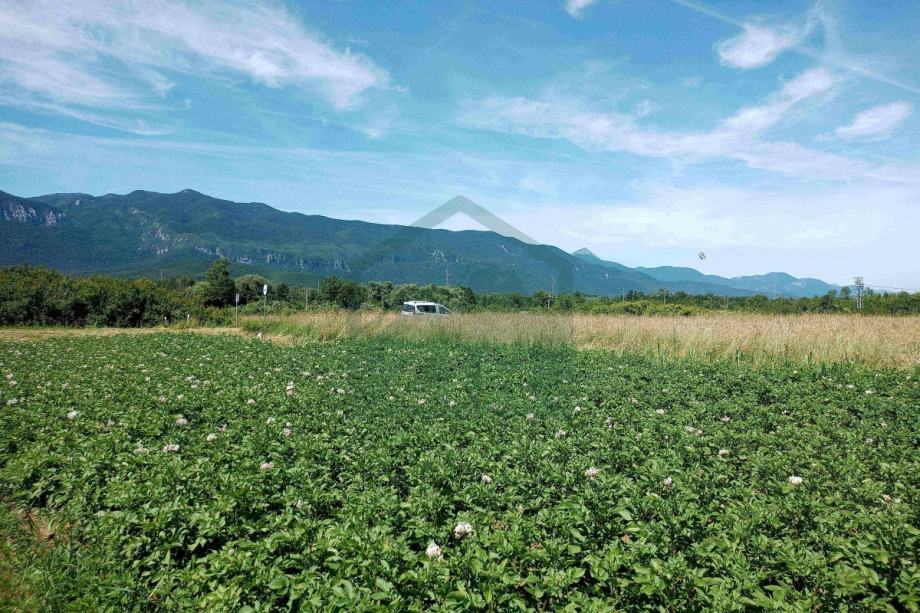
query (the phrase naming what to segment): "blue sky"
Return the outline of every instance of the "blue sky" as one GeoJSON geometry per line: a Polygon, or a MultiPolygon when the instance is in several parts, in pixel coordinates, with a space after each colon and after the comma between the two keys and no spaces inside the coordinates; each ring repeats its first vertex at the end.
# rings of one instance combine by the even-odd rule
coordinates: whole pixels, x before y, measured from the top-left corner
{"type": "MultiPolygon", "coordinates": [[[[689,265],[713,274],[738,275],[780,270],[846,284],[856,274],[879,286],[920,288],[917,236],[920,229],[920,41],[920,4],[901,0],[789,2],[658,0],[558,0],[539,2],[359,2],[350,0],[303,2],[0,0],[0,189],[25,197],[52,192],[123,193],[136,189],[171,191],[189,188],[236,201],[262,201],[281,209],[382,222],[409,223],[456,194],[466,195],[538,240],[572,250],[585,246],[601,256],[630,265],[689,265]]],[[[456,219],[447,228],[474,227],[456,219]]]]}

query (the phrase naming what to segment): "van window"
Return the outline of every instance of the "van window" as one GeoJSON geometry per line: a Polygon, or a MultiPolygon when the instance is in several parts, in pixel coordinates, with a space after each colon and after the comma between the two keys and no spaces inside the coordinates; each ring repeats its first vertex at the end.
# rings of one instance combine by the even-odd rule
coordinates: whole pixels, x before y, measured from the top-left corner
{"type": "Polygon", "coordinates": [[[404,304],[402,310],[405,312],[414,312],[414,306],[409,304],[404,304]]]}
{"type": "Polygon", "coordinates": [[[418,311],[424,313],[437,313],[436,305],[418,305],[418,311]]]}
{"type": "Polygon", "coordinates": [[[442,305],[438,305],[438,312],[442,314],[449,314],[452,312],[448,308],[442,305]]]}

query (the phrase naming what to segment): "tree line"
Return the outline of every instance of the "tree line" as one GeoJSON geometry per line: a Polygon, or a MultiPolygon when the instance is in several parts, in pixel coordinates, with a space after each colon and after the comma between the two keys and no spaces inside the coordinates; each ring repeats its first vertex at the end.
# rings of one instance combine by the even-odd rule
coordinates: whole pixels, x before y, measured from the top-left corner
{"type": "MultiPolygon", "coordinates": [[[[407,300],[427,300],[443,304],[456,311],[530,311],[568,313],[662,315],[691,315],[711,311],[726,311],[777,314],[816,313],[856,313],[856,300],[847,287],[818,297],[772,299],[762,296],[729,297],[661,291],[651,294],[630,291],[619,297],[601,297],[578,293],[554,295],[542,290],[528,295],[517,293],[476,293],[467,287],[376,282],[363,283],[335,277],[324,278],[315,288],[293,287],[252,274],[231,278],[229,262],[223,258],[213,263],[203,278],[177,277],[162,280],[126,279],[103,275],[68,276],[47,268],[19,266],[0,269],[0,325],[72,325],[136,327],[193,321],[203,324],[230,324],[238,295],[243,314],[301,309],[397,310],[407,300]]],[[[920,315],[920,293],[877,293],[867,289],[860,312],[869,315],[920,315]]]]}

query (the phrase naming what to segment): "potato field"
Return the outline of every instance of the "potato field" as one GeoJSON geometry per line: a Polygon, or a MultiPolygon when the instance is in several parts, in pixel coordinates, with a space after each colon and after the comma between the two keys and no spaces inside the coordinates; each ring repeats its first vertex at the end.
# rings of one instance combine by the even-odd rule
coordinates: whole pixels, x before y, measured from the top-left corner
{"type": "Polygon", "coordinates": [[[887,369],[843,364],[770,366],[633,356],[559,346],[372,339],[280,345],[228,335],[148,334],[0,342],[0,482],[3,552],[0,596],[37,610],[661,610],[918,610],[920,594],[920,369],[887,369]]]}

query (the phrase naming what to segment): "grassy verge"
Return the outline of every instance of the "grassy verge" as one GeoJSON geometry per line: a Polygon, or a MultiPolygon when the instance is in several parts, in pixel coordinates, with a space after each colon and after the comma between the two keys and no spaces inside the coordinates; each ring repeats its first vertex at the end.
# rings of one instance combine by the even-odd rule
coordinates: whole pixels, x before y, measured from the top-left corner
{"type": "Polygon", "coordinates": [[[635,353],[666,359],[688,357],[709,361],[732,361],[759,364],[855,363],[877,367],[912,368],[920,359],[920,317],[869,317],[825,315],[774,316],[732,313],[685,317],[651,316],[553,315],[526,313],[483,313],[454,315],[448,318],[409,318],[391,313],[324,312],[279,316],[244,318],[242,330],[282,341],[324,341],[342,339],[398,338],[420,341],[446,340],[514,344],[544,344],[572,346],[581,349],[600,349],[622,353],[635,353]]]}

